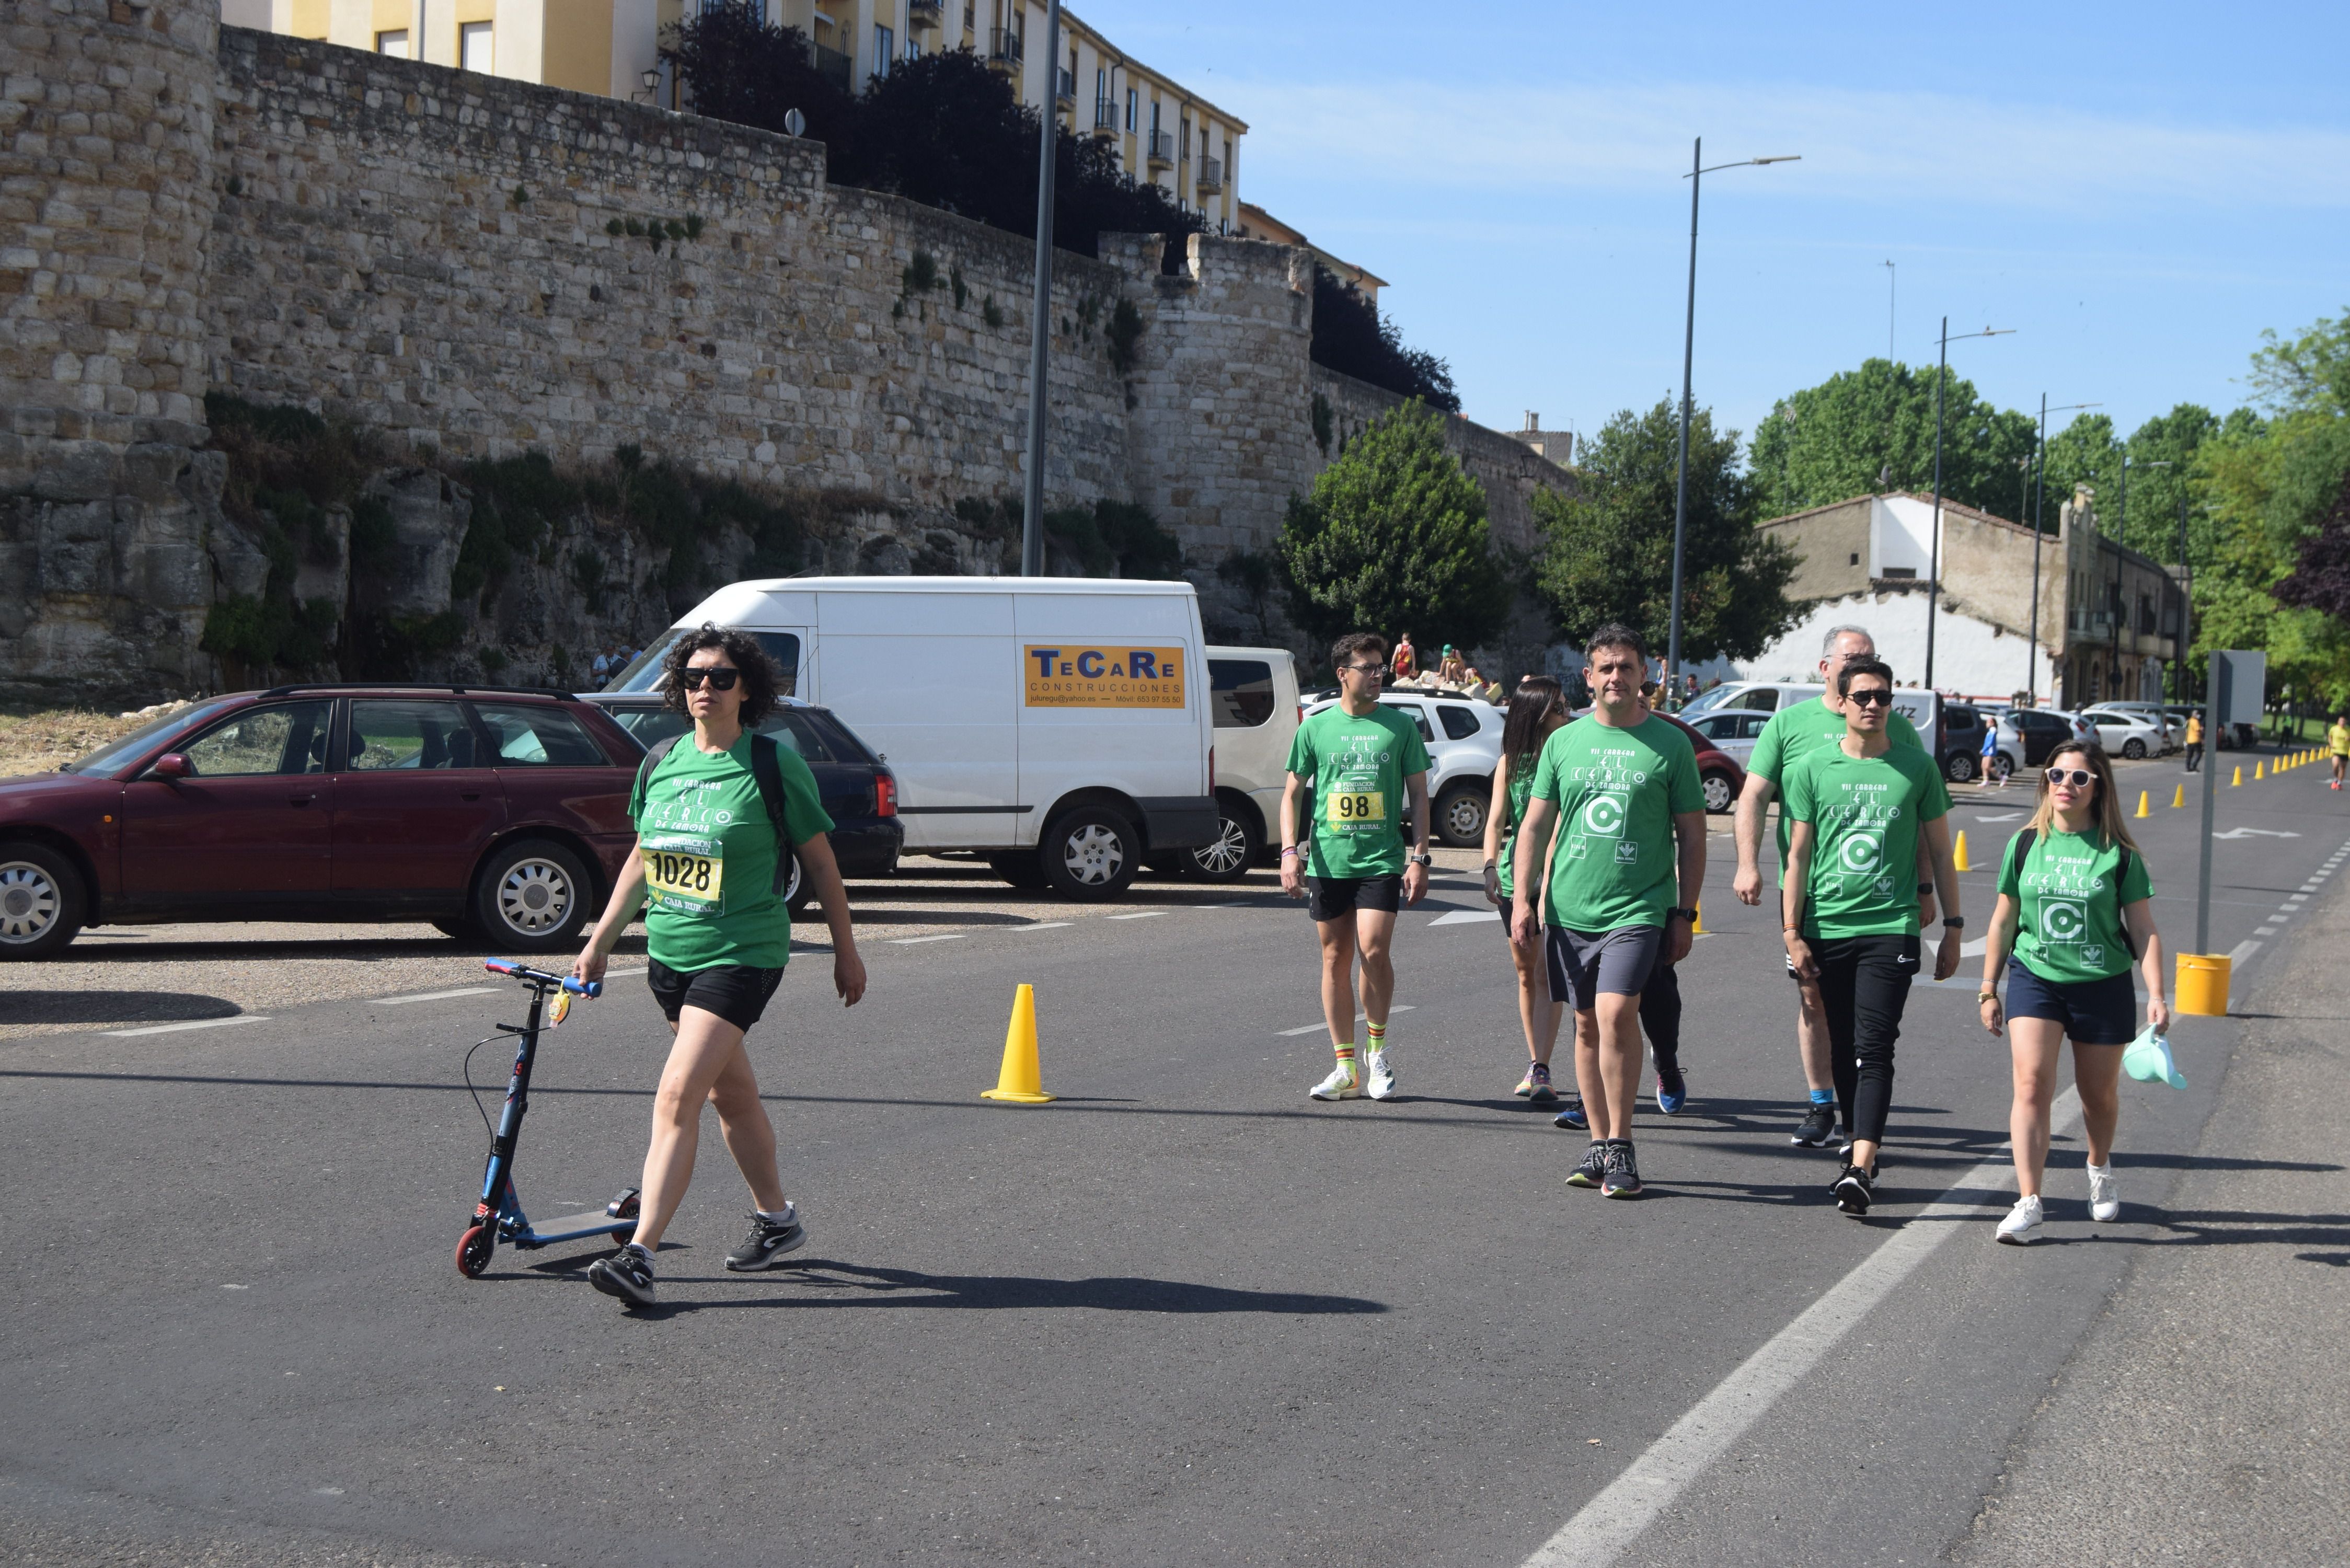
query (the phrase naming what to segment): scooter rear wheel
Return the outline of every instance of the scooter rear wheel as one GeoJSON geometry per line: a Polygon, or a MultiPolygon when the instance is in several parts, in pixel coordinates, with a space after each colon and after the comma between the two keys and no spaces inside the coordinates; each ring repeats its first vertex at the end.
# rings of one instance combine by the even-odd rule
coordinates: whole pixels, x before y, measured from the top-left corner
{"type": "Polygon", "coordinates": [[[467,1278],[478,1278],[486,1269],[494,1254],[494,1238],[487,1225],[475,1225],[467,1229],[462,1235],[455,1250],[455,1262],[459,1273],[467,1278]]]}
{"type": "Polygon", "coordinates": [[[614,1228],[608,1234],[615,1245],[625,1245],[633,1239],[636,1230],[636,1222],[640,1211],[640,1194],[639,1189],[633,1188],[625,1190],[608,1205],[608,1215],[626,1222],[614,1228]]]}

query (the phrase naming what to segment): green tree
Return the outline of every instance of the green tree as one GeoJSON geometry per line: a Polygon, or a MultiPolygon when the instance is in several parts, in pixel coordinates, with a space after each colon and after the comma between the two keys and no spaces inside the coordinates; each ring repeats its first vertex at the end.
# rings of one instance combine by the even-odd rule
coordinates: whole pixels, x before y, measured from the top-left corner
{"type": "Polygon", "coordinates": [[[1280,562],[1292,618],[1319,643],[1354,630],[1410,631],[1426,646],[1480,644],[1501,627],[1510,603],[1510,587],[1492,549],[1484,493],[1446,444],[1443,417],[1415,398],[1365,430],[1317,476],[1308,497],[1292,499],[1279,541],[1280,562]]]}
{"type": "MultiPolygon", "coordinates": [[[[1768,518],[1871,493],[1898,490],[1931,493],[1935,470],[1935,378],[1933,370],[1872,358],[1859,368],[1781,399],[1755,433],[1752,445],[1752,471],[1762,517],[1768,518]]],[[[2030,451],[2035,431],[2033,421],[2022,413],[1996,409],[1980,398],[1971,383],[1950,372],[1943,391],[1943,493],[1947,497],[2006,516],[2014,516],[2020,503],[2021,461],[2030,451]]]]}
{"type": "MultiPolygon", "coordinates": [[[[1663,653],[1669,637],[1679,428],[1671,402],[1661,400],[1644,415],[1620,410],[1584,450],[1580,495],[1537,492],[1532,504],[1544,538],[1534,574],[1537,588],[1571,639],[1580,639],[1606,621],[1620,620],[1638,629],[1655,651],[1663,653]]],[[[1716,430],[1707,411],[1692,420],[1684,565],[1683,660],[1752,657],[1794,624],[1800,609],[1785,593],[1798,561],[1785,544],[1755,530],[1753,490],[1740,471],[1738,432],[1716,430]]]]}
{"type": "Polygon", "coordinates": [[[2350,310],[2339,317],[2320,319],[2290,342],[2280,339],[2273,331],[2263,332],[2263,348],[2254,353],[2252,380],[2266,403],[2285,411],[2327,409],[2338,413],[2350,411],[2350,310]]]}

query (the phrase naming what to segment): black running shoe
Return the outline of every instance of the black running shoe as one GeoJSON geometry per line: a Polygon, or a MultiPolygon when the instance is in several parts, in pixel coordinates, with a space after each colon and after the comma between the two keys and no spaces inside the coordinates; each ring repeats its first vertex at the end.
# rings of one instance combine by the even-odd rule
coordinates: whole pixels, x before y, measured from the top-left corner
{"type": "Polygon", "coordinates": [[[786,1201],[785,1220],[777,1221],[754,1210],[751,1216],[750,1229],[743,1241],[727,1254],[724,1265],[733,1272],[754,1272],[774,1267],[783,1255],[799,1248],[806,1240],[806,1231],[796,1213],[795,1207],[786,1201]]]}
{"type": "Polygon", "coordinates": [[[598,1291],[637,1305],[654,1304],[654,1277],[651,1257],[640,1247],[631,1241],[611,1256],[591,1263],[588,1271],[588,1281],[598,1291]]]}
{"type": "MultiPolygon", "coordinates": [[[[1838,1158],[1847,1163],[1851,1161],[1853,1153],[1853,1144],[1849,1141],[1845,1141],[1838,1146],[1838,1158]]],[[[1881,1174],[1888,1162],[1881,1145],[1876,1163],[1876,1174],[1881,1174]]]]}
{"type": "Polygon", "coordinates": [[[1554,1126],[1577,1130],[1588,1130],[1588,1117],[1579,1094],[1569,1094],[1565,1098],[1564,1107],[1554,1117],[1554,1126]]]}
{"type": "Polygon", "coordinates": [[[1607,1169],[1607,1144],[1593,1141],[1581,1161],[1566,1179],[1568,1185],[1588,1189],[1601,1188],[1607,1169]]]}
{"type": "Polygon", "coordinates": [[[1791,1144],[1798,1147],[1814,1147],[1825,1145],[1834,1137],[1835,1131],[1835,1111],[1832,1105],[1814,1104],[1811,1106],[1796,1131],[1791,1137],[1791,1144]]]}
{"type": "Polygon", "coordinates": [[[1628,1143],[1618,1143],[1608,1146],[1604,1177],[1600,1189],[1605,1198],[1628,1199],[1639,1197],[1643,1189],[1638,1171],[1632,1146],[1628,1143]]]}
{"type": "Polygon", "coordinates": [[[1873,1180],[1869,1173],[1854,1165],[1846,1164],[1832,1192],[1839,1208],[1848,1215],[1865,1216],[1868,1211],[1873,1197],[1873,1180]]]}

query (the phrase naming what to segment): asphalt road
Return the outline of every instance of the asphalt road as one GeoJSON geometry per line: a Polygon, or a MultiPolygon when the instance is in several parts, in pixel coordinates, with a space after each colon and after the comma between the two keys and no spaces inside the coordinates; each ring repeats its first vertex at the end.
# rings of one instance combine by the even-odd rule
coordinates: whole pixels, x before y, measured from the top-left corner
{"type": "MultiPolygon", "coordinates": [[[[2003,1193],[1952,1185],[2003,1153],[2007,1057],[1973,1023],[1974,968],[1911,999],[1879,1208],[1856,1223],[1829,1203],[1830,1156],[1787,1146],[1801,1087],[1772,913],[1736,907],[1718,852],[1705,938],[1684,970],[1692,1106],[1679,1120],[1642,1116],[1643,1201],[1612,1204],[1563,1185],[1582,1142],[1508,1096],[1522,1059],[1506,955],[1466,876],[1449,876],[1399,934],[1399,1099],[1315,1106],[1304,1092],[1326,1069],[1305,915],[1260,886],[1202,904],[869,945],[869,1000],[840,1012],[818,951],[801,954],[754,1045],[811,1241],[795,1271],[738,1278],[719,1266],[747,1205],[714,1134],[660,1265],[661,1308],[630,1315],[583,1282],[590,1246],[499,1254],[488,1279],[460,1279],[449,1256],[478,1182],[484,1134],[457,1072],[465,1046],[521,1009],[502,994],[296,1006],[241,1025],[147,1034],[43,1033],[0,1042],[0,1158],[23,1218],[0,1297],[0,1536],[22,1561],[722,1563],[1024,1562],[1369,1563],[1931,1562],[1982,1534],[1986,1499],[2070,1458],[2033,1442],[2053,1385],[2126,1298],[2138,1262],[2198,1226],[2172,1214],[2245,1024],[2189,1020],[2174,1032],[2189,1090],[2129,1085],[2121,1139],[2122,1222],[2086,1221],[2076,1139],[2056,1155],[2050,1245],[1991,1246],[2003,1193]],[[986,1104],[1014,984],[1037,986],[1050,1107],[986,1104]],[[1790,1363],[1789,1336],[1896,1256],[1903,1271],[1846,1329],[1790,1363]],[[1690,1417],[1754,1387],[1757,1364],[1798,1371],[1716,1424],[1705,1462],[1690,1462],[1690,1417]],[[1655,1474],[1644,1527],[1627,1532],[1626,1490],[1655,1474]]],[[[594,1207],[633,1180],[665,1032],[640,985],[624,981],[550,1040],[523,1142],[521,1194],[535,1217],[594,1207]]],[[[2350,840],[2350,805],[2311,768],[2221,794],[2221,828],[2269,831],[2219,845],[2212,947],[2243,951],[2241,996],[2335,886],[2316,871],[2350,840]]],[[[2194,815],[2158,805],[2141,836],[2173,942],[2191,935],[2194,815]]],[[[1960,805],[1980,861],[2022,820],[2019,792],[1960,805]]],[[[1978,931],[1991,877],[1966,877],[1978,931]]]]}

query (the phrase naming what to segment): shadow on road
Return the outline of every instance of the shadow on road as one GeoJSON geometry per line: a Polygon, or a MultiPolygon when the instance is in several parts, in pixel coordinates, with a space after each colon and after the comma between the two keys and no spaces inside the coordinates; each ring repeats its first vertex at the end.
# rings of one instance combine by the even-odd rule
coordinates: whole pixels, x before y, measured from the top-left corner
{"type": "Polygon", "coordinates": [[[234,1016],[243,1011],[236,1003],[224,998],[196,993],[127,991],[33,991],[12,992],[9,995],[9,1023],[21,1024],[152,1023],[193,1021],[234,1016]]]}

